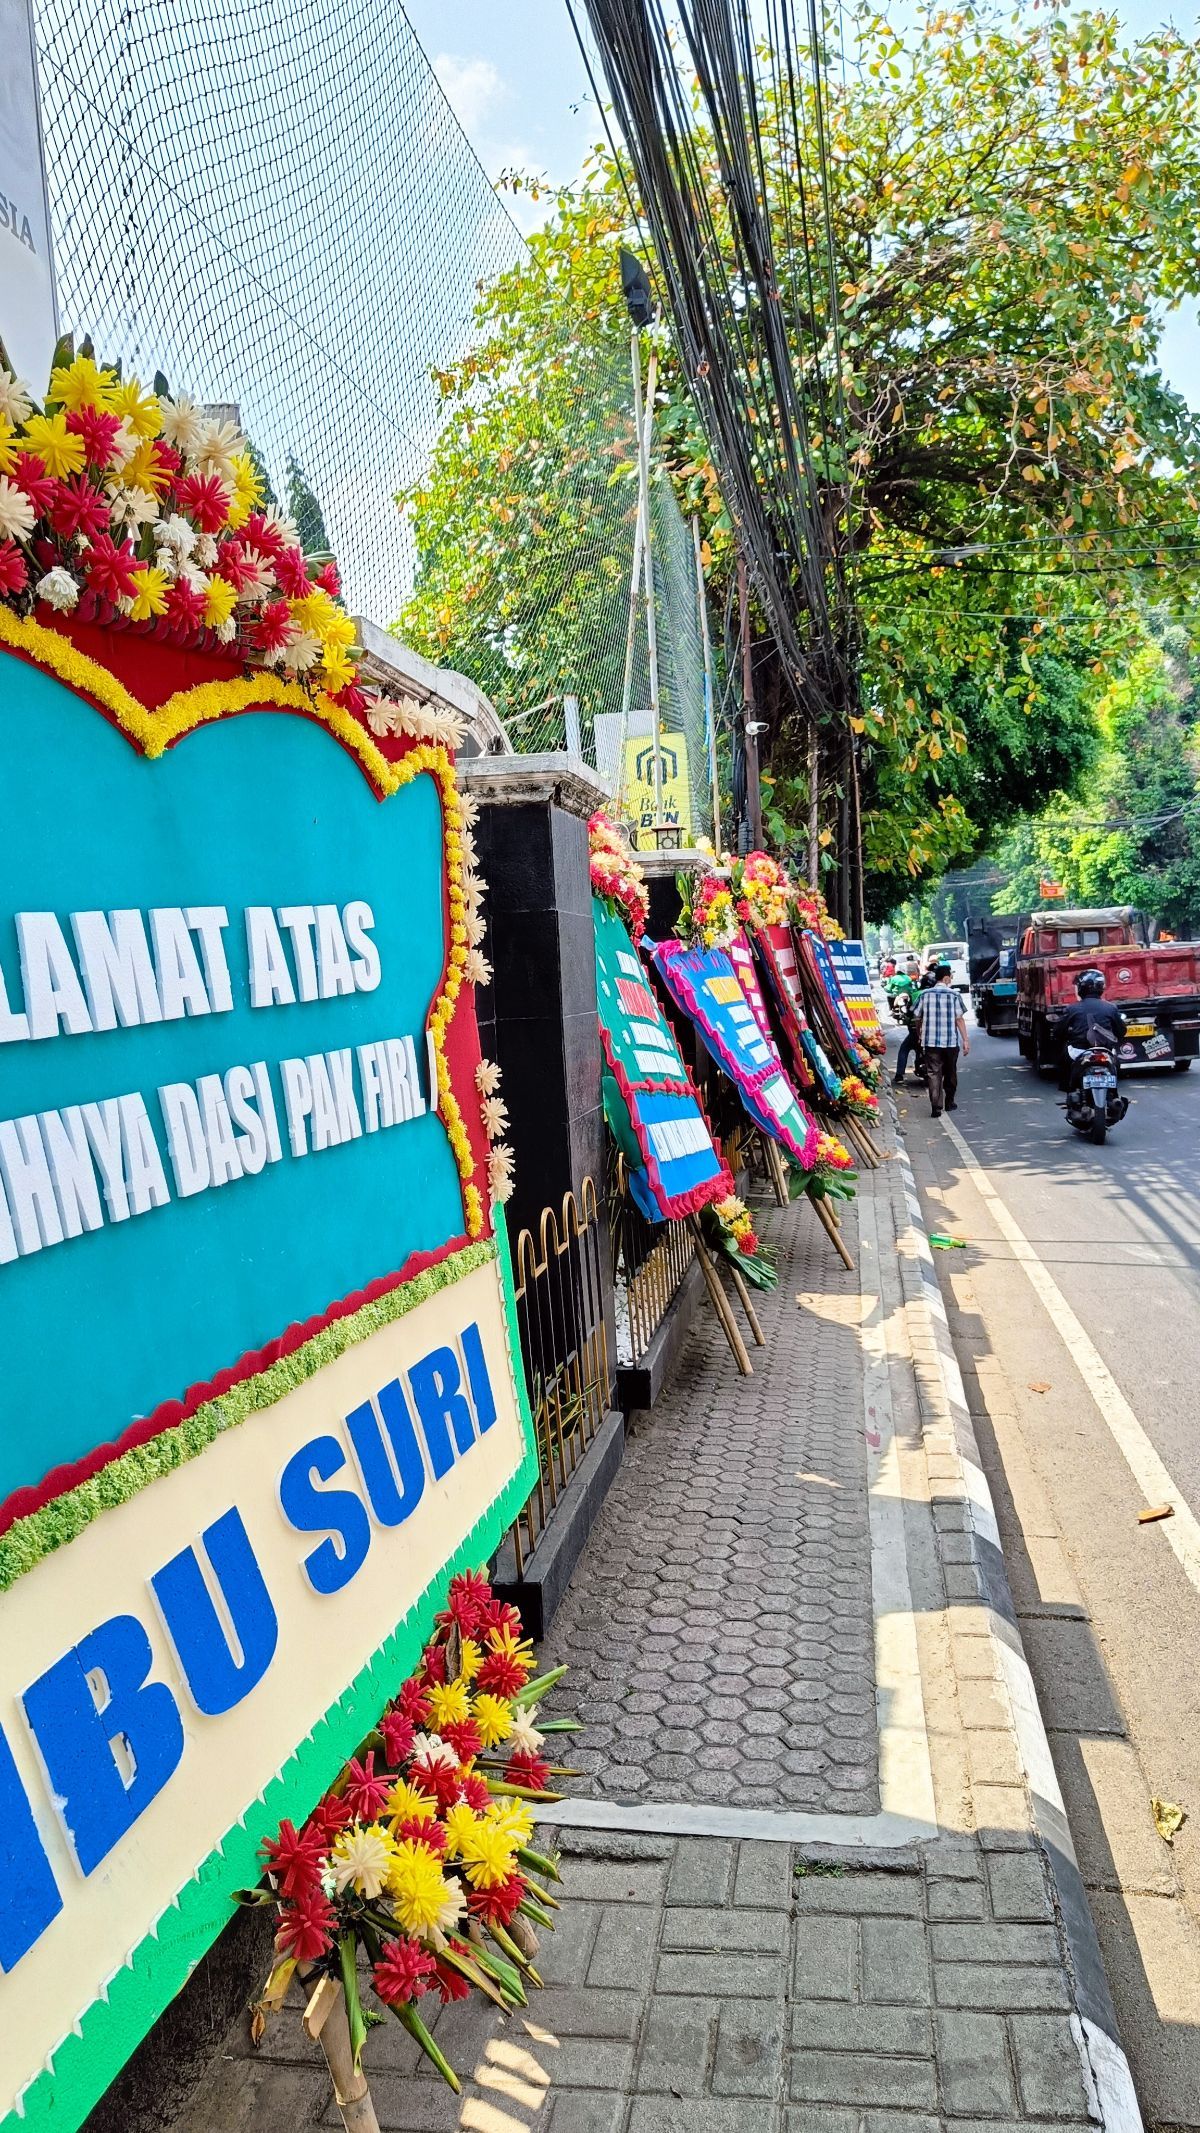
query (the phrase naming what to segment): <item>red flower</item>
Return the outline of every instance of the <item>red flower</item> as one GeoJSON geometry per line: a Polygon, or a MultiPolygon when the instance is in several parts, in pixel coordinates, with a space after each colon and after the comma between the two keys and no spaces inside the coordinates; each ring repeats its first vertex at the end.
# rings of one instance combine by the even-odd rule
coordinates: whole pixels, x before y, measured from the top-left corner
{"type": "Polygon", "coordinates": [[[467,1895],[467,1909],[473,1916],[507,1927],[515,1916],[525,1895],[526,1883],[521,1874],[513,1874],[508,1881],[489,1889],[470,1889],[467,1895]]]}
{"type": "Polygon", "coordinates": [[[353,1821],[353,1815],[345,1800],[336,1794],[330,1793],[319,1804],[310,1817],[306,1829],[321,1840],[322,1853],[329,1849],[337,1835],[353,1821]]]}
{"type": "Polygon", "coordinates": [[[382,1809],[391,1788],[391,1780],[385,1775],[376,1776],[374,1766],[374,1750],[368,1752],[363,1762],[353,1758],[348,1766],[347,1779],[342,1795],[353,1816],[365,1822],[371,1821],[382,1809]]]}
{"type": "Polygon", "coordinates": [[[480,1753],[482,1742],[479,1730],[474,1720],[468,1719],[443,1726],[442,1734],[455,1751],[462,1763],[469,1763],[480,1753]]]}
{"type": "Polygon", "coordinates": [[[341,584],[336,562],[329,560],[316,574],[314,583],[328,594],[331,599],[339,599],[341,592],[341,584]]]}
{"type": "Polygon", "coordinates": [[[113,445],[120,428],[120,419],[117,415],[94,408],[83,408],[66,414],[65,420],[67,429],[83,439],[87,461],[91,464],[100,467],[106,467],[111,457],[113,445]]]}
{"type": "Polygon", "coordinates": [[[416,1725],[423,1725],[429,1716],[424,1685],[414,1676],[404,1683],[394,1701],[394,1709],[404,1718],[416,1725]]]}
{"type": "Polygon", "coordinates": [[[190,633],[203,627],[205,618],[205,599],[203,593],[185,579],[180,578],[171,586],[166,599],[166,618],[175,629],[190,633]]]}
{"type": "Polygon", "coordinates": [[[409,1775],[412,1783],[436,1803],[439,1811],[444,1812],[459,1796],[460,1773],[457,1767],[442,1761],[431,1763],[419,1760],[411,1766],[409,1775]]]}
{"type": "Polygon", "coordinates": [[[247,556],[239,540],[230,539],[221,543],[214,571],[232,585],[238,593],[242,592],[247,584],[257,576],[255,562],[247,556]]]}
{"type": "Polygon", "coordinates": [[[424,1684],[444,1684],[447,1680],[447,1656],[445,1647],[436,1643],[432,1643],[424,1649],[421,1673],[424,1684]]]}
{"type": "Polygon", "coordinates": [[[480,1572],[468,1571],[456,1576],[449,1585],[445,1615],[438,1618],[454,1621],[464,1636],[472,1637],[478,1625],[482,1609],[492,1600],[492,1588],[486,1577],[480,1572]]]}
{"type": "Polygon", "coordinates": [[[380,1999],[393,2006],[404,2005],[425,1993],[436,1974],[436,1965],[433,1957],[414,1937],[406,1937],[384,1943],[379,1961],[374,1965],[373,1978],[375,1991],[380,1999]]]}
{"type": "Polygon", "coordinates": [[[25,590],[28,580],[28,572],[24,558],[12,539],[0,543],[0,593],[17,593],[25,590]]]}
{"type": "Polygon", "coordinates": [[[40,517],[46,516],[50,503],[56,492],[57,483],[47,472],[44,462],[34,454],[21,454],[9,478],[15,485],[23,490],[40,517]]]}
{"type": "Polygon", "coordinates": [[[85,475],[53,483],[54,493],[49,502],[46,513],[56,533],[63,539],[72,540],[82,535],[91,540],[110,526],[108,503],[92,486],[85,475]]]}
{"type": "Polygon", "coordinates": [[[489,1653],[480,1667],[476,1685],[479,1690],[507,1699],[514,1697],[524,1686],[529,1676],[529,1669],[526,1663],[505,1653],[493,1651],[489,1653]]]}
{"type": "Polygon", "coordinates": [[[443,2004],[468,1998],[472,1987],[464,1975],[443,1959],[435,1959],[435,1983],[443,2004]]]}
{"type": "Polygon", "coordinates": [[[756,1234],[752,1230],[745,1233],[737,1240],[739,1252],[747,1256],[753,1256],[759,1249],[759,1240],[756,1234]]]}
{"type": "Polygon", "coordinates": [[[378,1729],[382,1738],[386,1760],[393,1768],[405,1760],[411,1751],[415,1729],[413,1720],[404,1716],[396,1709],[384,1713],[379,1722],[378,1729]]]}
{"type": "Polygon", "coordinates": [[[335,695],[332,700],[342,708],[354,715],[360,715],[366,710],[369,699],[366,694],[357,683],[351,683],[335,695]]]}
{"type": "Polygon", "coordinates": [[[83,559],[83,569],[93,592],[105,599],[114,602],[121,596],[131,596],[136,592],[135,557],[132,543],[127,539],[118,546],[109,535],[101,534],[95,538],[83,559]]]}
{"type": "Polygon", "coordinates": [[[548,1787],[551,1774],[549,1764],[530,1751],[518,1751],[511,1756],[505,1774],[507,1782],[538,1791],[545,1791],[548,1787]]]}
{"type": "Polygon", "coordinates": [[[479,1625],[482,1630],[507,1630],[520,1639],[523,1627],[520,1615],[515,1607],[493,1596],[480,1612],[479,1625]]]}
{"type": "Polygon", "coordinates": [[[281,648],[287,642],[292,630],[290,611],[285,600],[270,603],[263,608],[256,622],[252,625],[251,634],[254,642],[265,653],[281,648]]]}
{"type": "Polygon", "coordinates": [[[482,1813],[490,1803],[491,1797],[486,1781],[477,1775],[469,1774],[460,1778],[458,1796],[477,1814],[482,1813]]]}
{"type": "Polygon", "coordinates": [[[300,1833],[289,1820],[283,1820],[276,1839],[263,1841],[259,1852],[268,1870],[277,1880],[280,1893],[285,1899],[294,1899],[315,1885],[326,1847],[319,1832],[310,1824],[300,1833]]]}
{"type": "Polygon", "coordinates": [[[312,587],[306,569],[303,555],[298,547],[284,547],[274,562],[275,574],[280,590],[290,598],[300,598],[310,594],[312,587]]]}
{"type": "Polygon", "coordinates": [[[257,550],[259,554],[273,560],[280,556],[286,544],[284,535],[276,524],[267,520],[260,511],[250,516],[242,530],[241,537],[246,545],[257,550]]]}
{"type": "Polygon", "coordinates": [[[187,513],[203,533],[216,534],[225,524],[229,513],[230,491],[216,474],[193,473],[180,480],[176,489],[175,500],[180,508],[187,513]]]}
{"type": "Polygon", "coordinates": [[[411,1816],[395,1827],[395,1833],[399,1839],[407,1839],[419,1843],[440,1856],[445,1852],[447,1841],[447,1832],[440,1822],[417,1816],[411,1816]]]}
{"type": "Polygon", "coordinates": [[[292,1956],[299,1962],[310,1962],[327,1952],[332,1943],[335,1916],[332,1907],[318,1886],[306,1891],[295,1904],[284,1911],[274,1942],[279,1953],[292,1956]]]}

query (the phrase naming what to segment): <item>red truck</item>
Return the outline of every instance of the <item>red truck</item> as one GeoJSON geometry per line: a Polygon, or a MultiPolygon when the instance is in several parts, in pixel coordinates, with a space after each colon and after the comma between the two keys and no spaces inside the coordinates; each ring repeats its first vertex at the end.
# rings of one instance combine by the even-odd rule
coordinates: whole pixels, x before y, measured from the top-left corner
{"type": "Polygon", "coordinates": [[[1186,1072],[1200,1047],[1200,943],[1147,942],[1144,920],[1131,906],[1079,910],[1043,909],[1032,912],[1017,952],[1017,1026],[1021,1055],[1040,1069],[1058,1066],[1061,1025],[1077,1001],[1075,980],[1083,969],[1102,969],[1106,979],[1105,997],[1119,1006],[1127,1021],[1127,1039],[1119,1048],[1120,1069],[1152,1065],[1186,1072]]]}

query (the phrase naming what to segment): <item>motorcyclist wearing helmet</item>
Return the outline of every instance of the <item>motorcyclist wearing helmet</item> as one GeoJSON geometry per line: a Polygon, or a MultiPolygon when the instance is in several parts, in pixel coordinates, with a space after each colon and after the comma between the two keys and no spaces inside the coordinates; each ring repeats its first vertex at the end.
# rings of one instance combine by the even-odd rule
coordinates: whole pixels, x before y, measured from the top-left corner
{"type": "Polygon", "coordinates": [[[1075,981],[1078,1003],[1067,1018],[1062,1030],[1060,1088],[1068,1088],[1073,1064],[1098,1043],[1104,1044],[1114,1052],[1127,1035],[1126,1019],[1116,1004],[1104,998],[1106,981],[1102,970],[1091,968],[1082,972],[1075,981]]]}

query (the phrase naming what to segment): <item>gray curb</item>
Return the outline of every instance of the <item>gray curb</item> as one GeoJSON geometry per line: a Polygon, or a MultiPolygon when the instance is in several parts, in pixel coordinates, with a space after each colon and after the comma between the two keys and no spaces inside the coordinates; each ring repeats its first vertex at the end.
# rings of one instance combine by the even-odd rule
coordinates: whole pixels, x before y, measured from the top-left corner
{"type": "Polygon", "coordinates": [[[1016,1747],[1028,1794],[1034,1830],[1043,1848],[1065,1937],[1078,2025],[1077,2036],[1095,2118],[1111,2133],[1143,2133],[1143,2123],[1126,2054],[1120,2042],[1114,2007],[1032,1676],[1024,1650],[1008,1578],[993,1501],[974,1432],[910,1160],[893,1110],[892,1124],[920,1287],[913,1299],[927,1316],[949,1427],[962,1473],[964,1502],[980,1599],[986,1608],[1000,1675],[1006,1684],[1016,1747]]]}

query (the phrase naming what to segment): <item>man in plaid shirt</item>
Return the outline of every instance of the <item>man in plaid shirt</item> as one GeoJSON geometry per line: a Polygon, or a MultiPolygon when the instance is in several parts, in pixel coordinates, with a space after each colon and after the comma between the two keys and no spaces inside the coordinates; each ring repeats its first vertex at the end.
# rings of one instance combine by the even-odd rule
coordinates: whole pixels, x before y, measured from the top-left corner
{"type": "Polygon", "coordinates": [[[956,1109],[958,1062],[960,1047],[964,1057],[970,1052],[965,1023],[958,996],[951,988],[951,966],[946,962],[938,966],[936,984],[922,996],[917,1012],[925,1061],[932,1116],[940,1117],[944,1104],[947,1112],[956,1109]]]}

